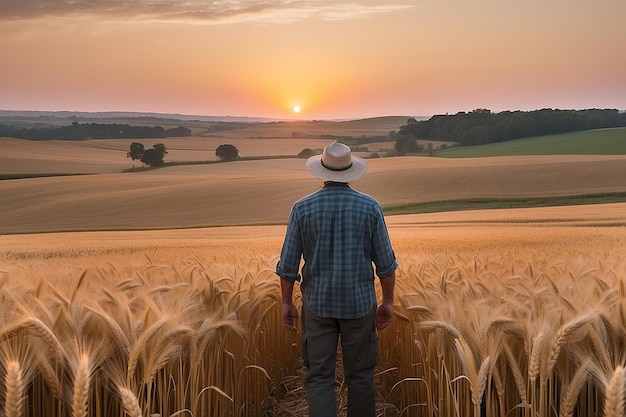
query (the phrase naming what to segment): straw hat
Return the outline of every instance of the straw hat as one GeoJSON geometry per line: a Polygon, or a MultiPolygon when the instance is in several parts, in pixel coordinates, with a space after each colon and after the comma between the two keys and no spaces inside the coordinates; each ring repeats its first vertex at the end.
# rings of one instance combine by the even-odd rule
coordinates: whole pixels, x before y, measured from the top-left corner
{"type": "Polygon", "coordinates": [[[306,163],[307,170],[315,177],[327,181],[346,183],[356,180],[363,176],[367,170],[367,163],[364,159],[351,155],[351,150],[347,145],[336,142],[325,147],[322,154],[309,157],[306,163]]]}

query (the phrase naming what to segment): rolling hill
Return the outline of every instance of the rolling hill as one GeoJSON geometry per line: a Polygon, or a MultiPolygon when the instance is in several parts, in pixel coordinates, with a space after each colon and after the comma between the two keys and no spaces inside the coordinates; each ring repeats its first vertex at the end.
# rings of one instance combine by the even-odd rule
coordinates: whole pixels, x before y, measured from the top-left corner
{"type": "MultiPolygon", "coordinates": [[[[305,170],[304,159],[286,159],[240,161],[218,164],[179,166],[137,172],[20,179],[0,181],[0,206],[4,210],[0,222],[0,233],[50,232],[55,231],[157,229],[252,224],[285,223],[293,201],[318,189],[318,181],[305,170]]],[[[435,201],[479,198],[494,199],[624,192],[626,188],[626,156],[528,156],[454,159],[448,158],[406,157],[370,159],[368,175],[355,183],[354,187],[377,198],[384,207],[435,201]]]]}
{"type": "MultiPolygon", "coordinates": [[[[216,161],[214,149],[222,143],[231,143],[238,147],[241,156],[261,158],[226,163],[182,165],[123,173],[134,164],[126,155],[131,140],[91,140],[79,142],[57,141],[35,142],[0,137],[0,177],[33,177],[0,181],[0,207],[4,208],[0,222],[0,234],[88,230],[128,230],[189,228],[193,227],[284,223],[294,200],[318,189],[319,183],[306,172],[303,159],[290,157],[305,148],[320,149],[340,135],[376,134],[390,128],[398,119],[382,118],[364,121],[261,124],[238,129],[233,136],[171,138],[142,141],[149,147],[156,141],[165,143],[169,151],[165,161],[216,161]],[[305,137],[293,138],[292,131],[302,132],[305,137]],[[264,156],[282,156],[282,159],[263,159],[264,156]]],[[[616,201],[623,201],[626,190],[626,155],[609,151],[620,146],[626,129],[606,129],[445,151],[441,157],[413,156],[369,159],[369,174],[354,184],[355,188],[372,195],[391,213],[399,213],[464,209],[467,202],[504,201],[500,206],[508,208],[510,202],[540,198],[609,194],[621,196],[616,201]],[[561,149],[568,149],[569,155],[554,154],[561,149]]],[[[393,142],[377,142],[358,155],[364,156],[393,146],[393,142]]]]}

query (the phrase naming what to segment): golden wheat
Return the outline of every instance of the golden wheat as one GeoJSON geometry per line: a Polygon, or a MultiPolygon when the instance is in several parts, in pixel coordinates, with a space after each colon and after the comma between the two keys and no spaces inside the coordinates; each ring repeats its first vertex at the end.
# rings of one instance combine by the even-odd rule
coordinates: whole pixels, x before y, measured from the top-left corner
{"type": "Polygon", "coordinates": [[[130,417],[143,417],[143,413],[136,397],[130,389],[123,387],[118,387],[119,392],[122,404],[126,413],[130,417]]]}
{"type": "Polygon", "coordinates": [[[574,415],[575,406],[581,391],[585,384],[589,380],[590,374],[589,368],[591,359],[587,359],[575,372],[571,380],[567,386],[561,402],[559,413],[559,417],[570,417],[574,415]]]}
{"type": "Polygon", "coordinates": [[[5,385],[6,389],[5,394],[5,398],[4,415],[7,417],[21,417],[22,413],[24,397],[24,384],[23,384],[21,368],[19,363],[15,361],[11,361],[6,366],[6,370],[5,385]]]}
{"type": "Polygon", "coordinates": [[[549,353],[547,363],[544,369],[547,375],[551,374],[561,351],[561,350],[570,336],[579,329],[598,317],[597,313],[594,311],[589,311],[580,316],[573,319],[562,325],[558,331],[549,353]]]}
{"type": "Polygon", "coordinates": [[[626,369],[622,366],[617,366],[614,371],[613,375],[610,380],[607,388],[605,405],[604,406],[604,417],[620,417],[624,416],[626,400],[624,391],[626,384],[626,369]]]}
{"type": "Polygon", "coordinates": [[[88,406],[88,400],[90,384],[90,380],[89,357],[84,353],[81,357],[76,370],[74,378],[74,383],[72,407],[72,417],[86,417],[88,412],[87,408],[88,406]]]}
{"type": "MultiPolygon", "coordinates": [[[[21,396],[30,409],[61,410],[67,415],[83,415],[84,409],[95,417],[126,413],[133,417],[149,415],[253,416],[303,414],[282,410],[286,376],[299,373],[299,336],[283,330],[279,315],[280,284],[273,273],[284,229],[269,227],[273,237],[256,239],[243,230],[226,229],[212,230],[209,237],[192,232],[146,233],[129,245],[122,237],[139,235],[76,234],[63,238],[95,240],[57,242],[49,236],[41,237],[41,248],[19,249],[24,257],[8,251],[0,253],[0,307],[0,359],[0,369],[4,369],[4,411],[21,396]],[[19,396],[9,376],[12,361],[20,364],[23,392],[19,396]],[[18,345],[33,350],[16,355],[18,345]]],[[[497,225],[437,225],[390,228],[399,263],[393,324],[380,334],[381,351],[377,376],[380,416],[416,415],[449,416],[472,415],[526,417],[589,415],[595,411],[619,412],[621,400],[611,376],[623,365],[623,347],[626,342],[626,247],[623,229],[616,227],[497,225]]],[[[20,247],[17,238],[11,238],[11,252],[20,247]]]]}

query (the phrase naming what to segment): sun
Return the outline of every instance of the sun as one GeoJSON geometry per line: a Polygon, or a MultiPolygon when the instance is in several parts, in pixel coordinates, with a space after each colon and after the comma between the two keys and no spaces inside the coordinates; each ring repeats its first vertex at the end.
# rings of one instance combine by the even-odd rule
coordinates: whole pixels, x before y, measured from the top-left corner
{"type": "Polygon", "coordinates": [[[295,105],[293,108],[293,110],[295,113],[299,113],[301,111],[301,107],[299,105],[295,105]]]}

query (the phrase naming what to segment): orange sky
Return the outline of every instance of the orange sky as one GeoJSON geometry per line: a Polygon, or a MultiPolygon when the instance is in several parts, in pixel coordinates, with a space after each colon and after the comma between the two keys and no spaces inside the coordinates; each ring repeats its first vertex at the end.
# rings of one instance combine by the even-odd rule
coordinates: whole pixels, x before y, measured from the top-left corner
{"type": "Polygon", "coordinates": [[[0,110],[140,111],[225,116],[320,119],[369,117],[388,115],[425,116],[484,108],[495,111],[510,110],[605,108],[626,109],[626,0],[519,0],[437,0],[255,1],[85,0],[4,0],[0,5],[0,110]],[[292,112],[295,105],[302,106],[299,114],[292,112]]]}

